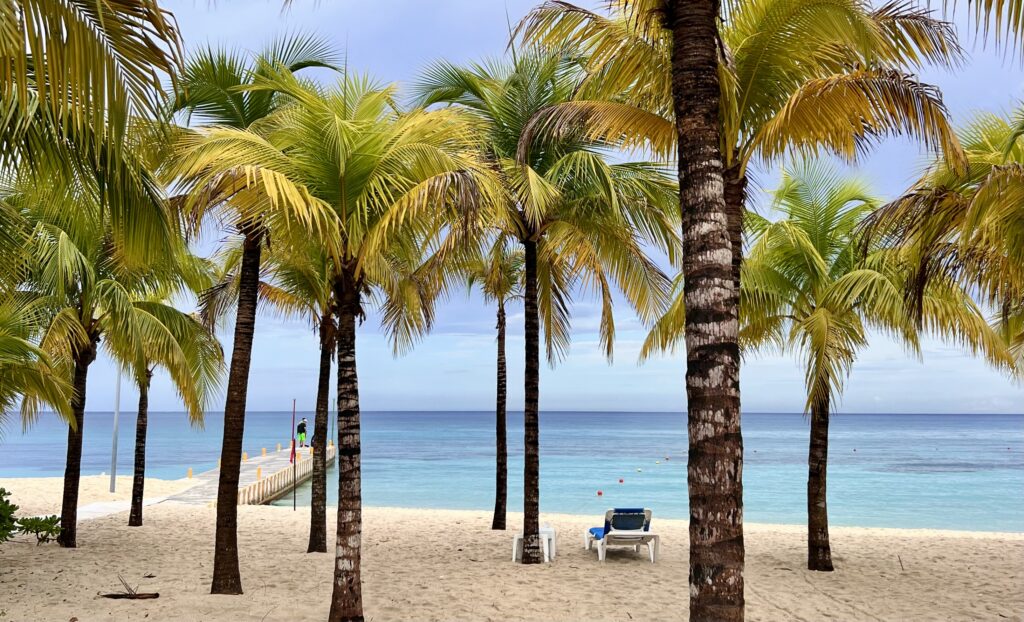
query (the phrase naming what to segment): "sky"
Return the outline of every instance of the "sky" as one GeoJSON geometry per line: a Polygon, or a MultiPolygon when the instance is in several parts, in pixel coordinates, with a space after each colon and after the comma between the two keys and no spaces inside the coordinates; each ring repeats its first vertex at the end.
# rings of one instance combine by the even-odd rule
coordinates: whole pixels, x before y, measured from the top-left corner
{"type": "MultiPolygon", "coordinates": [[[[540,0],[297,0],[284,12],[280,0],[165,1],[178,20],[187,49],[210,44],[256,51],[274,38],[288,32],[318,33],[346,52],[348,67],[385,81],[408,85],[426,65],[441,58],[461,63],[504,54],[509,27],[540,0]]],[[[493,410],[495,398],[495,313],[477,296],[462,292],[440,305],[435,330],[409,354],[395,360],[373,314],[359,329],[357,349],[362,410],[493,410]]],[[[1024,389],[979,361],[935,340],[924,340],[921,358],[910,356],[898,345],[877,335],[858,358],[836,411],[854,413],[1020,413],[1024,389]]],[[[626,306],[617,307],[614,363],[609,365],[597,343],[598,305],[583,296],[573,304],[573,344],[568,358],[556,367],[541,367],[541,410],[683,411],[685,360],[679,353],[637,365],[637,354],[646,332],[626,306]]],[[[290,410],[294,398],[300,410],[313,410],[318,360],[317,338],[308,324],[261,312],[257,322],[248,394],[248,410],[290,410]]],[[[964,68],[956,73],[934,70],[922,71],[921,80],[939,86],[955,122],[962,123],[979,110],[1006,112],[1024,93],[1024,73],[1019,63],[973,42],[972,29],[960,22],[961,38],[971,55],[964,68]]],[[[744,361],[741,374],[742,406],[745,412],[802,412],[804,405],[803,371],[797,359],[789,354],[752,356],[744,361]]],[[[884,143],[848,173],[868,178],[878,196],[894,198],[916,178],[928,155],[911,142],[893,139],[884,143]]],[[[521,410],[523,402],[522,308],[511,308],[509,318],[509,409],[521,410]]],[[[89,372],[88,410],[113,410],[116,372],[108,358],[102,355],[89,372]]],[[[150,396],[151,410],[182,410],[167,376],[157,373],[150,396]]],[[[752,200],[759,203],[778,178],[778,169],[759,170],[752,200]]],[[[121,390],[121,410],[134,413],[138,394],[127,382],[121,390]]],[[[209,409],[223,410],[223,396],[216,396],[209,409]]],[[[230,330],[219,334],[230,354],[230,330]]]]}

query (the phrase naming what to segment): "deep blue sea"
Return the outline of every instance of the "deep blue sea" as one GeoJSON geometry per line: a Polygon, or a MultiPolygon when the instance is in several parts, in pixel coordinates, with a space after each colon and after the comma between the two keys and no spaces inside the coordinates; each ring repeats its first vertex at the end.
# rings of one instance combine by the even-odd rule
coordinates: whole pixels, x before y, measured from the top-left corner
{"type": "MultiPolygon", "coordinates": [[[[829,511],[834,525],[1013,531],[1024,532],[1024,415],[888,415],[838,414],[832,418],[829,469],[829,511]]],[[[599,515],[610,506],[647,506],[665,518],[686,518],[686,417],[679,413],[544,412],[541,416],[541,511],[599,515]]],[[[442,508],[487,509],[493,507],[494,467],[494,425],[492,412],[363,412],[363,496],[367,505],[442,508]]],[[[804,523],[808,421],[802,414],[747,414],[743,415],[745,515],[749,522],[804,523]]],[[[165,478],[183,477],[188,466],[199,472],[216,466],[223,422],[221,413],[208,413],[204,430],[190,427],[183,413],[151,413],[146,467],[149,475],[165,478]]],[[[0,477],[61,476],[66,448],[66,428],[54,415],[44,415],[28,433],[9,427],[0,441],[0,477]]],[[[112,413],[97,412],[86,415],[82,472],[92,474],[110,471],[112,413]]],[[[251,455],[289,440],[291,413],[258,412],[247,415],[244,446],[251,455]]],[[[509,509],[519,509],[522,490],[522,413],[509,413],[509,509]]],[[[134,439],[134,413],[121,413],[118,473],[130,474],[134,439]]],[[[308,503],[308,488],[299,491],[299,503],[308,503]]],[[[328,487],[332,503],[337,491],[333,477],[328,487]]]]}

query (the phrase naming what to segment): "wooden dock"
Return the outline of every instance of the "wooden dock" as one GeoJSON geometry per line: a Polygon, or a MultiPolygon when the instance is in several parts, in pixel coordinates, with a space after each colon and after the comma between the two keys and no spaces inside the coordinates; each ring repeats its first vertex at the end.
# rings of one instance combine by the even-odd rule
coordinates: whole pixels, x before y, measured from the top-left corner
{"type": "MultiPolygon", "coordinates": [[[[297,463],[293,466],[290,462],[290,447],[283,445],[281,450],[268,450],[266,455],[249,456],[241,465],[237,503],[241,505],[251,505],[266,504],[291,491],[294,477],[296,485],[303,483],[312,477],[313,464],[311,448],[301,448],[297,450],[297,463]]],[[[168,497],[165,501],[202,505],[216,504],[220,471],[219,468],[196,475],[197,484],[182,492],[168,497]]],[[[326,458],[329,466],[336,457],[336,448],[332,443],[328,446],[326,458]]]]}

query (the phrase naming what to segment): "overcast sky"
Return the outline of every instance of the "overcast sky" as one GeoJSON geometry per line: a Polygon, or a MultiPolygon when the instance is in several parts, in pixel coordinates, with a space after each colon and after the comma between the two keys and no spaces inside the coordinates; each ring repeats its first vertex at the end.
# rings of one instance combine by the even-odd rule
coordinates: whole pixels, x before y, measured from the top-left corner
{"type": "MultiPolygon", "coordinates": [[[[292,31],[319,33],[347,52],[348,66],[388,82],[409,83],[426,64],[441,57],[461,63],[504,53],[509,21],[515,22],[538,0],[321,0],[297,0],[289,11],[281,12],[281,0],[165,1],[178,19],[188,49],[209,43],[256,50],[278,35],[292,31]]],[[[373,317],[359,329],[358,358],[361,401],[364,410],[486,410],[494,408],[494,311],[474,296],[460,294],[440,308],[437,328],[409,356],[395,360],[373,317]]],[[[926,341],[922,361],[907,356],[900,346],[878,337],[858,358],[839,409],[846,412],[1020,412],[1024,391],[982,363],[938,342],[926,341]]],[[[615,363],[609,366],[597,346],[597,308],[593,300],[579,299],[573,307],[574,327],[572,353],[557,369],[542,367],[541,408],[551,410],[684,410],[684,361],[679,355],[636,365],[636,355],[645,333],[626,307],[618,309],[615,363]]],[[[257,325],[249,387],[249,410],[287,410],[296,398],[300,409],[313,409],[318,359],[316,336],[307,325],[261,313],[257,325]]],[[[1021,97],[1023,72],[1018,64],[971,43],[970,29],[961,29],[972,58],[959,73],[925,72],[921,79],[939,86],[957,123],[979,110],[1007,111],[1021,97]]],[[[745,412],[800,412],[804,406],[803,372],[793,356],[763,356],[745,361],[742,373],[742,404],[745,412]]],[[[916,177],[925,156],[916,145],[893,139],[876,150],[858,169],[884,198],[895,196],[916,177]]],[[[509,408],[522,409],[522,311],[514,308],[509,319],[509,408]]],[[[103,356],[89,373],[89,410],[113,409],[115,371],[103,356]]],[[[149,400],[153,410],[181,410],[167,377],[158,374],[149,400]]],[[[137,393],[127,385],[122,390],[122,410],[135,411],[137,393]]],[[[770,187],[778,175],[774,170],[759,172],[760,188],[770,187]]],[[[210,410],[223,410],[223,397],[218,397],[210,410]]]]}

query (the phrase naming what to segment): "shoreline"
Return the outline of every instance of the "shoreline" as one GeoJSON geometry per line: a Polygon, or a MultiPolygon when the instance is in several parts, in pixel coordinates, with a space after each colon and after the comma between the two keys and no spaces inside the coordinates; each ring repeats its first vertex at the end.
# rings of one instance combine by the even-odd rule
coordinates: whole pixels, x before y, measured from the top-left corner
{"type": "MultiPolygon", "coordinates": [[[[0,487],[13,493],[10,500],[21,507],[18,515],[36,515],[59,514],[63,477],[52,476],[48,477],[0,477],[0,487]],[[23,486],[13,486],[15,482],[36,484],[35,490],[26,491],[23,486]],[[38,508],[54,508],[53,511],[30,511],[38,508]]],[[[1008,531],[920,527],[886,527],[830,524],[830,532],[836,533],[851,530],[883,536],[909,534],[925,537],[949,537],[1024,540],[1024,531],[1008,531]]],[[[109,493],[106,487],[110,477],[106,475],[90,475],[81,477],[79,508],[94,503],[130,500],[132,475],[117,475],[117,493],[109,493]]],[[[195,485],[198,479],[167,479],[147,477],[145,499],[157,499],[179,493],[195,485]]],[[[490,508],[452,508],[382,505],[364,505],[363,510],[384,511],[401,511],[490,513],[490,508]]],[[[779,523],[745,522],[743,527],[752,531],[793,531],[803,533],[807,525],[799,523],[779,523]]],[[[541,512],[541,520],[552,519],[589,519],[599,522],[602,516],[581,513],[541,512]]],[[[654,507],[654,522],[687,525],[687,519],[659,516],[654,507]]],[[[290,508],[268,504],[260,507],[270,507],[285,510],[290,508]]],[[[300,505],[299,510],[308,512],[309,505],[300,505]]],[[[329,504],[327,510],[329,518],[334,507],[329,504]]],[[[510,523],[510,530],[516,527],[510,523]]]]}

